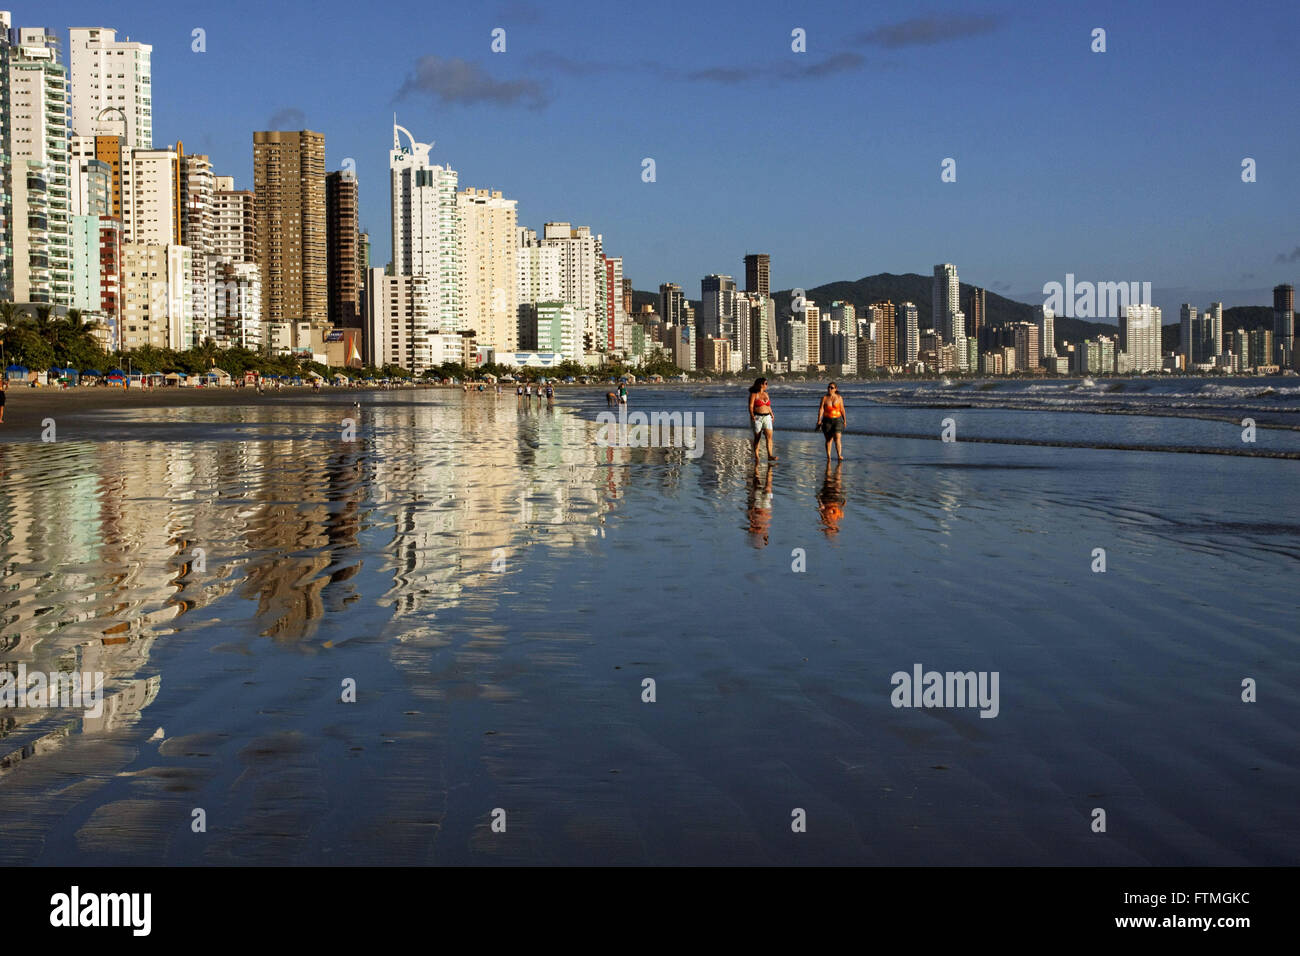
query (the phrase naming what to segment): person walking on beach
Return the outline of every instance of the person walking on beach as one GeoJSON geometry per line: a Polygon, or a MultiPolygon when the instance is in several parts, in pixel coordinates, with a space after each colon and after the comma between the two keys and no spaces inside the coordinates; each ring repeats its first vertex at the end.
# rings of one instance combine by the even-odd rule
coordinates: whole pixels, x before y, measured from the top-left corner
{"type": "Polygon", "coordinates": [[[827,388],[827,394],[821,398],[815,428],[821,428],[825,438],[827,463],[831,461],[831,445],[833,440],[839,461],[843,461],[842,446],[842,435],[846,426],[844,406],[842,398],[839,394],[835,382],[830,382],[827,388]]]}
{"type": "Polygon", "coordinates": [[[773,452],[773,428],[774,422],[770,398],[767,392],[767,379],[760,376],[749,390],[748,412],[753,430],[753,451],[755,463],[759,462],[759,451],[764,431],[766,431],[767,456],[770,462],[779,461],[773,452]]]}
{"type": "Polygon", "coordinates": [[[7,395],[8,382],[6,377],[3,372],[0,372],[0,424],[3,424],[5,406],[7,395]]]}
{"type": "Polygon", "coordinates": [[[620,384],[618,391],[618,398],[619,404],[627,404],[628,395],[628,391],[625,385],[620,384]]]}
{"type": "Polygon", "coordinates": [[[546,399],[548,405],[553,404],[554,400],[554,386],[548,383],[546,387],[546,399]]]}

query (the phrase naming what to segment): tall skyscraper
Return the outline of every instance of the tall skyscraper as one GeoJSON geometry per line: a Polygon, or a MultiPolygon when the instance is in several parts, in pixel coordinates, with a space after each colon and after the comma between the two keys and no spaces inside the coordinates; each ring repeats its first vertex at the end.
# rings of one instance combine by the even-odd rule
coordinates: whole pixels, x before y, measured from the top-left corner
{"type": "Polygon", "coordinates": [[[208,258],[216,253],[214,230],[214,211],[215,178],[209,156],[201,154],[185,155],[182,142],[176,148],[179,160],[179,178],[181,214],[180,243],[190,248],[192,329],[194,344],[200,344],[208,338],[215,338],[216,331],[213,321],[214,298],[208,258]]]}
{"type": "Polygon", "coordinates": [[[748,254],[744,257],[745,275],[745,292],[756,294],[766,299],[770,294],[770,256],[766,254],[748,254]]]}
{"type": "Polygon", "coordinates": [[[605,332],[604,346],[607,351],[621,351],[627,349],[624,331],[626,316],[623,307],[622,291],[623,287],[622,258],[602,256],[605,273],[605,332]]]}
{"type": "Polygon", "coordinates": [[[576,332],[585,353],[600,348],[607,337],[607,318],[605,304],[606,269],[603,262],[603,239],[586,226],[574,227],[569,222],[546,222],[543,228],[542,245],[558,250],[562,300],[574,306],[583,319],[584,327],[576,332]]]}
{"type": "Polygon", "coordinates": [[[72,181],[67,123],[67,79],[54,34],[43,28],[20,28],[13,44],[5,13],[0,44],[0,154],[0,238],[0,300],[70,306],[73,297],[71,205],[72,181]]]}
{"type": "Polygon", "coordinates": [[[1209,322],[1210,354],[1208,361],[1213,361],[1224,352],[1223,319],[1223,302],[1212,302],[1205,314],[1209,322]]]}
{"type": "Polygon", "coordinates": [[[361,315],[361,278],[358,266],[358,186],[355,174],[350,168],[329,173],[326,177],[325,201],[326,205],[326,234],[329,320],[335,327],[354,328],[359,327],[361,315]]]}
{"type": "Polygon", "coordinates": [[[96,28],[71,28],[70,33],[71,97],[70,108],[72,129],[78,135],[93,136],[105,131],[101,125],[116,113],[125,122],[124,150],[152,148],[151,46],[128,40],[116,40],[116,29],[96,28]]]}
{"type": "Polygon", "coordinates": [[[1155,306],[1129,304],[1120,321],[1120,349],[1128,354],[1132,372],[1158,371],[1161,367],[1161,310],[1155,306]]]}
{"type": "MultiPolygon", "coordinates": [[[[1057,356],[1054,344],[1054,310],[1045,306],[1039,306],[1035,308],[1034,323],[1038,329],[1038,340],[1042,358],[1054,360],[1057,356]]],[[[1054,371],[1055,367],[1054,363],[1043,362],[1050,370],[1054,371]]]]}
{"type": "Polygon", "coordinates": [[[1285,369],[1295,367],[1296,363],[1293,347],[1294,339],[1294,287],[1289,284],[1280,284],[1274,288],[1274,316],[1273,333],[1274,363],[1285,369]]]}
{"type": "Polygon", "coordinates": [[[1015,356],[1015,364],[1018,371],[1032,371],[1038,368],[1040,364],[1040,349],[1039,326],[1029,322],[1016,322],[1013,327],[1015,356]]]}
{"type": "Polygon", "coordinates": [[[897,326],[897,334],[900,364],[906,365],[917,361],[920,350],[919,323],[918,308],[913,302],[903,302],[898,305],[896,314],[897,326]]]}
{"type": "Polygon", "coordinates": [[[659,286],[660,304],[660,315],[665,325],[677,326],[683,324],[682,312],[685,301],[684,294],[680,286],[676,283],[664,283],[659,286]]]}
{"type": "Polygon", "coordinates": [[[738,330],[736,326],[736,289],[734,279],[729,275],[713,274],[704,277],[701,281],[701,306],[699,320],[699,331],[702,336],[711,336],[715,338],[727,338],[734,346],[738,344],[738,330]]]}
{"type": "Polygon", "coordinates": [[[215,180],[215,190],[213,198],[213,245],[216,254],[226,256],[235,262],[255,263],[257,259],[253,194],[251,190],[235,190],[233,177],[217,176],[215,180]]]}
{"type": "Polygon", "coordinates": [[[1189,303],[1183,303],[1180,308],[1180,337],[1179,350],[1183,358],[1183,365],[1185,370],[1190,370],[1200,359],[1197,344],[1199,338],[1198,331],[1199,322],[1197,309],[1189,303]]]}
{"type": "Polygon", "coordinates": [[[461,317],[453,331],[473,330],[478,344],[492,346],[499,352],[512,352],[518,349],[518,293],[517,256],[518,236],[516,200],[506,200],[500,191],[469,188],[458,194],[458,257],[461,267],[458,282],[461,304],[461,317]]]}
{"type": "Polygon", "coordinates": [[[891,300],[872,303],[868,308],[868,314],[874,326],[876,350],[873,367],[886,367],[898,364],[898,343],[896,309],[891,300]]]}
{"type": "Polygon", "coordinates": [[[808,364],[810,368],[822,364],[821,351],[821,311],[814,301],[806,299],[804,303],[804,310],[803,317],[807,327],[807,344],[808,364]]]}
{"type": "Polygon", "coordinates": [[[975,287],[970,290],[968,305],[966,312],[966,333],[968,337],[972,337],[978,340],[981,331],[986,323],[986,289],[975,287]]]}
{"type": "Polygon", "coordinates": [[[934,329],[943,344],[954,344],[958,370],[966,368],[965,319],[960,306],[960,283],[956,268],[951,262],[934,265],[934,276],[932,306],[932,317],[934,329]]]}
{"type": "Polygon", "coordinates": [[[325,145],[323,133],[304,131],[260,131],[253,133],[255,241],[262,271],[263,321],[272,323],[305,321],[322,328],[328,321],[328,287],[325,194],[325,145]]]}
{"type": "Polygon", "coordinates": [[[390,152],[390,182],[393,272],[397,275],[423,275],[427,277],[433,329],[454,331],[461,317],[459,248],[458,239],[457,173],[449,165],[443,166],[431,162],[429,156],[433,143],[417,143],[407,129],[394,124],[392,148],[390,152]],[[407,136],[408,145],[401,146],[400,134],[407,136]]]}

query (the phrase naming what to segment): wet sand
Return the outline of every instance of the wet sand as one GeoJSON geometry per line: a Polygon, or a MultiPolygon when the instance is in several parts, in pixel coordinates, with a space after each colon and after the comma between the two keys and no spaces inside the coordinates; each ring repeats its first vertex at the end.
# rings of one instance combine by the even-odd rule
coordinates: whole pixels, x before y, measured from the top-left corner
{"type": "MultiPolygon", "coordinates": [[[[71,650],[110,673],[111,716],[58,736],[55,720],[7,727],[0,783],[0,861],[91,864],[749,863],[1131,865],[1298,863],[1300,675],[1294,632],[1297,541],[1295,464],[1274,459],[850,436],[843,467],[826,469],[822,441],[801,422],[803,397],[777,395],[779,466],[754,468],[741,412],[710,420],[698,459],[675,449],[599,447],[594,440],[601,395],[569,393],[553,408],[454,389],[371,393],[352,443],[336,430],[352,391],[247,406],[120,409],[72,416],[90,440],[0,447],[6,659],[50,667],[71,650]],[[891,674],[914,666],[1001,673],[1000,712],[891,706],[891,674]],[[1240,701],[1242,677],[1259,681],[1261,704],[1240,701]],[[1108,833],[1091,832],[1095,807],[1108,811],[1108,833]],[[807,811],[807,833],[791,831],[792,810],[807,811]],[[208,832],[191,831],[193,809],[206,810],[208,832]],[[507,811],[506,833],[490,829],[494,809],[507,811]],[[341,701],[342,681],[356,681],[356,703],[341,701]],[[1096,547],[1107,550],[1106,573],[1093,570],[1096,547]],[[656,680],[656,701],[643,700],[645,678],[656,680]]],[[[666,409],[708,399],[663,397],[666,409]]]]}

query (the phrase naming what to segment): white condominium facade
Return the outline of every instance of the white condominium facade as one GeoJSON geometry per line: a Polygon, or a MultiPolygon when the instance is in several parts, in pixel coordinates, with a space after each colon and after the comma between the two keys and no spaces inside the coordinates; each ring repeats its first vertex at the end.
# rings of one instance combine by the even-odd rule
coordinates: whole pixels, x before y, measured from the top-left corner
{"type": "Polygon", "coordinates": [[[101,132],[101,125],[112,116],[125,122],[125,149],[152,149],[151,60],[151,45],[116,39],[116,30],[96,27],[70,29],[69,57],[71,72],[71,99],[70,108],[72,129],[77,135],[92,136],[101,132]]]}
{"type": "Polygon", "coordinates": [[[390,185],[393,270],[397,276],[425,276],[431,320],[435,329],[456,330],[461,319],[460,271],[458,238],[457,173],[449,167],[430,163],[429,154],[433,143],[417,143],[407,129],[394,124],[393,146],[390,152],[390,185]],[[400,145],[400,134],[405,134],[409,145],[400,145]]]}
{"type": "Polygon", "coordinates": [[[433,339],[434,333],[443,331],[434,323],[431,277],[424,275],[385,275],[383,269],[373,267],[368,273],[365,292],[367,326],[364,341],[366,363],[378,366],[389,364],[400,366],[419,376],[425,369],[436,365],[433,339]]]}
{"type": "Polygon", "coordinates": [[[0,182],[0,284],[0,299],[70,306],[73,296],[71,199],[72,185],[67,124],[66,72],[59,58],[57,39],[43,28],[20,28],[15,46],[8,43],[8,14],[3,14],[4,38],[0,40],[0,126],[5,134],[0,149],[6,159],[0,182]]]}
{"type": "Polygon", "coordinates": [[[1120,340],[1122,350],[1128,354],[1132,372],[1158,371],[1161,367],[1161,309],[1155,306],[1129,304],[1120,322],[1120,340]]]}

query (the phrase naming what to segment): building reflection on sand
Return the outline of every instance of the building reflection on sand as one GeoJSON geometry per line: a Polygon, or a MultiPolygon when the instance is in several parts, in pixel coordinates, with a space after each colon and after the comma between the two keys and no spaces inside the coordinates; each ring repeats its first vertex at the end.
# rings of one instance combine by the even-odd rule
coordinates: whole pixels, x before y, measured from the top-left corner
{"type": "Polygon", "coordinates": [[[384,638],[399,640],[436,629],[438,613],[471,598],[487,613],[503,598],[497,562],[527,560],[527,549],[544,534],[547,548],[586,547],[617,503],[633,462],[673,451],[596,447],[591,422],[566,409],[524,408],[486,394],[449,404],[375,404],[359,412],[339,407],[146,410],[140,414],[183,419],[188,440],[0,445],[0,553],[3,620],[0,624],[0,668],[103,672],[105,711],[95,719],[73,710],[0,709],[0,775],[81,735],[103,735],[136,723],[161,690],[161,675],[151,672],[150,651],[180,624],[203,623],[203,609],[230,595],[254,603],[256,635],[310,647],[325,614],[342,614],[364,597],[390,610],[384,638]],[[203,441],[204,417],[237,411],[245,423],[265,415],[271,435],[299,432],[301,437],[258,437],[256,426],[241,440],[203,441]],[[367,562],[389,582],[382,594],[362,593],[357,579],[367,562]],[[337,419],[355,413],[359,419],[356,441],[342,442],[337,419]]]}

